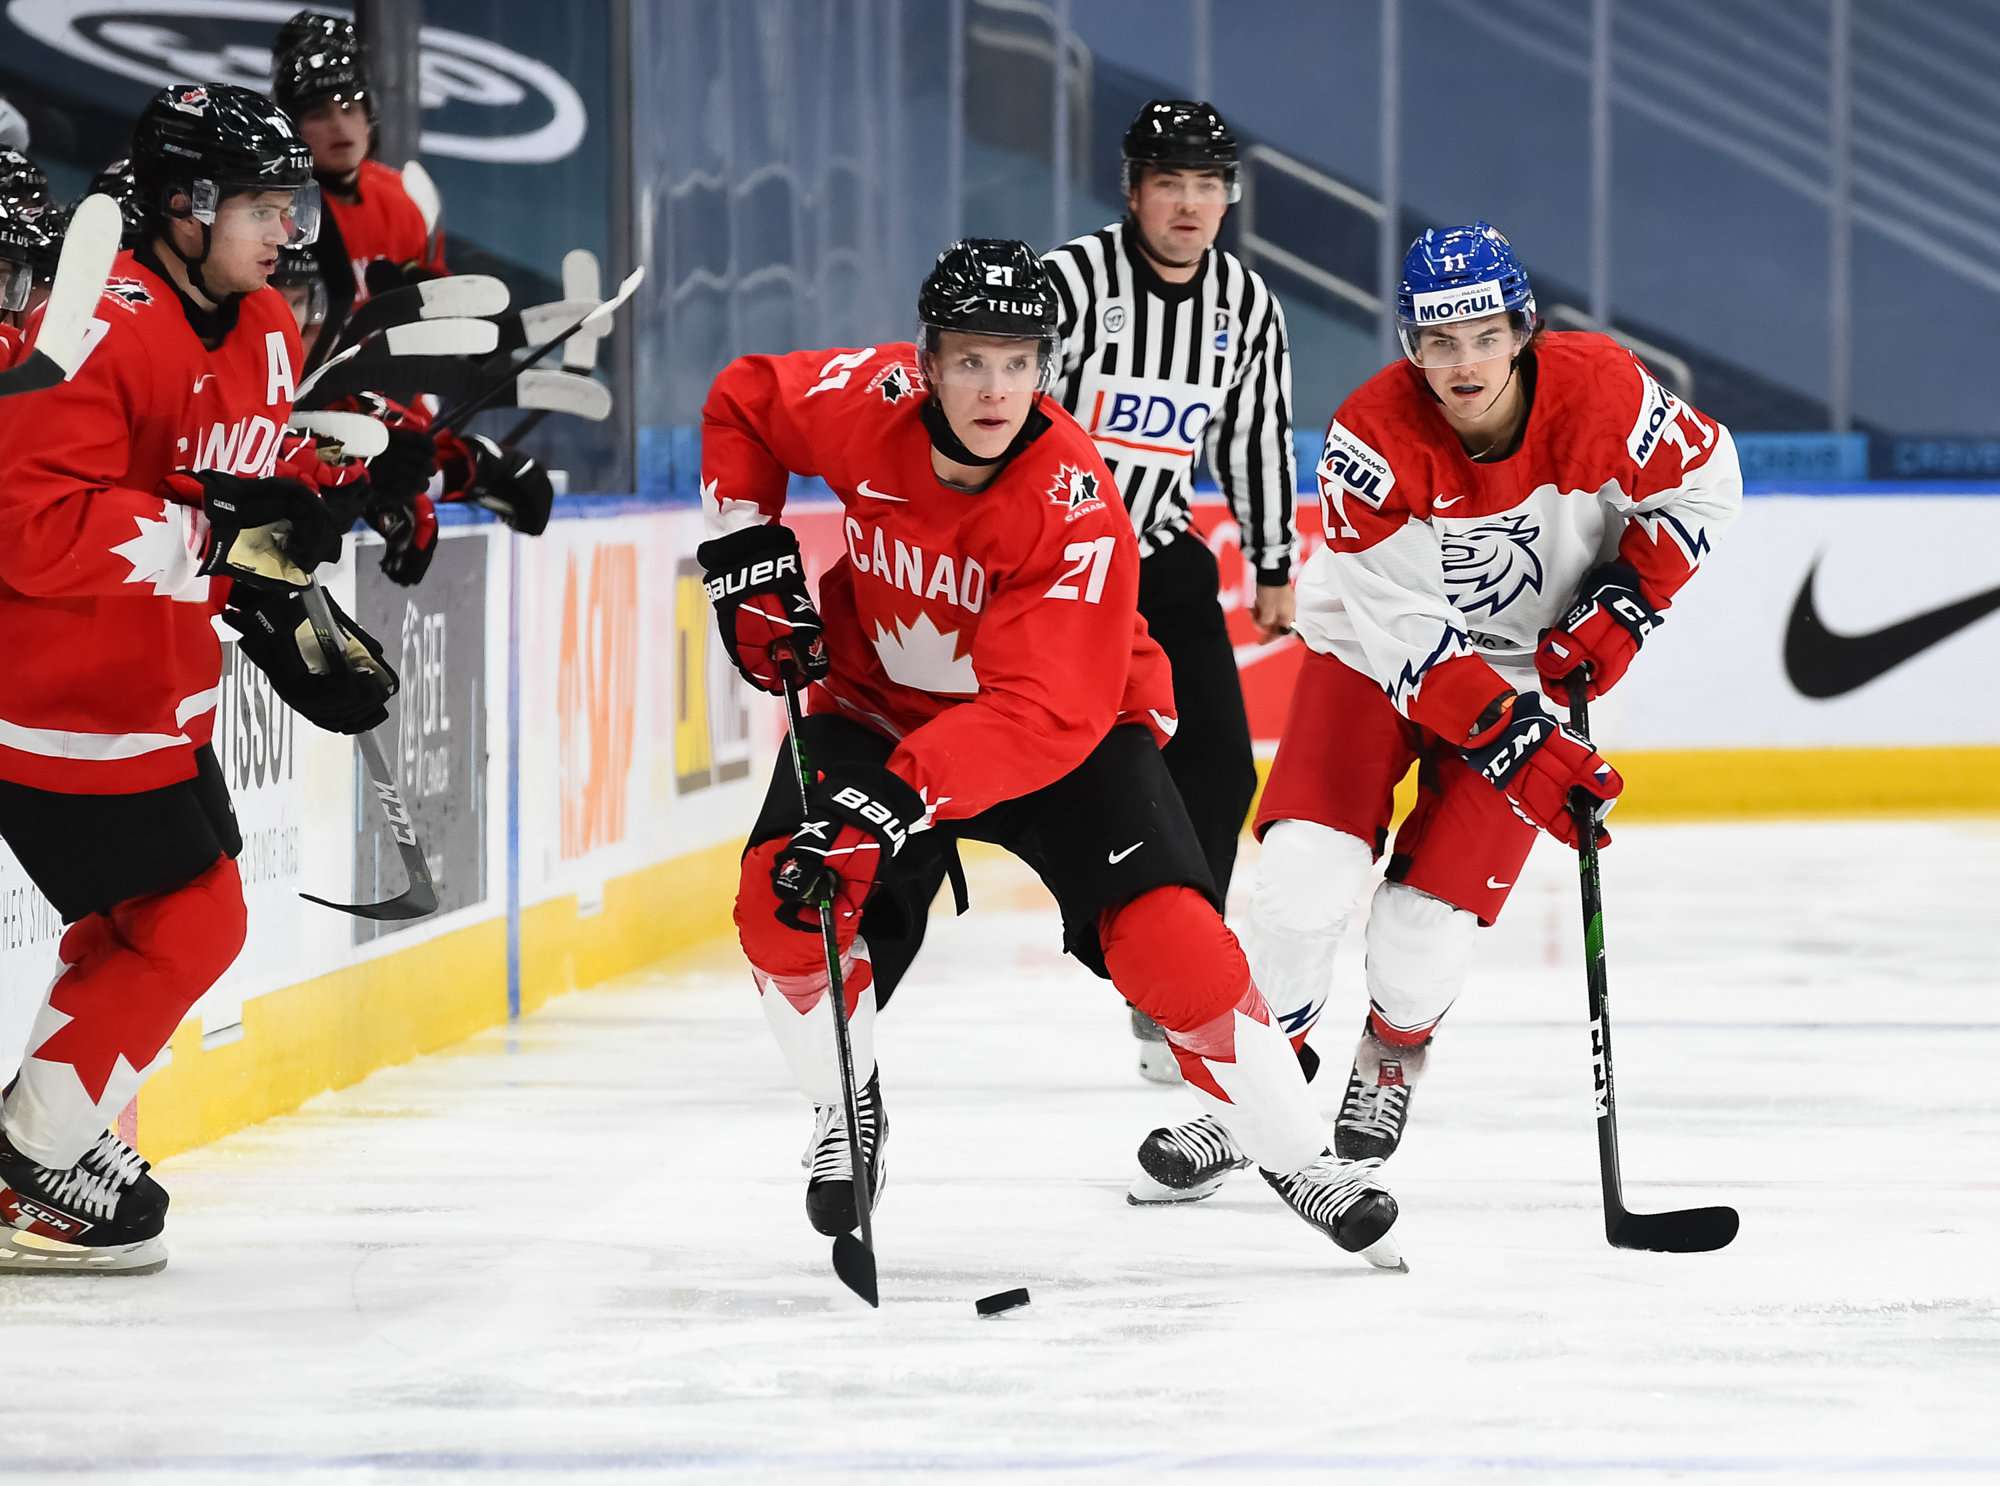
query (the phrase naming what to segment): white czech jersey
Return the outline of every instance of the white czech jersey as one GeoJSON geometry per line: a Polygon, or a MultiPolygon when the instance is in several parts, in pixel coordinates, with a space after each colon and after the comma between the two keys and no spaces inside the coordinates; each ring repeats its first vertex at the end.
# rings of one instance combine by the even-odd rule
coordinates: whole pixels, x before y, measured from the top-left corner
{"type": "Polygon", "coordinates": [[[1192,281],[1174,285],[1161,280],[1130,241],[1128,225],[1121,222],[1063,245],[1047,257],[1061,308],[1054,395],[1090,434],[1118,481],[1144,555],[1150,555],[1163,534],[1188,528],[1193,465],[1204,450],[1242,531],[1245,559],[1266,574],[1289,567],[1296,546],[1293,517],[1296,464],[1292,445],[1290,360],[1282,308],[1263,280],[1233,255],[1212,248],[1192,281]]]}

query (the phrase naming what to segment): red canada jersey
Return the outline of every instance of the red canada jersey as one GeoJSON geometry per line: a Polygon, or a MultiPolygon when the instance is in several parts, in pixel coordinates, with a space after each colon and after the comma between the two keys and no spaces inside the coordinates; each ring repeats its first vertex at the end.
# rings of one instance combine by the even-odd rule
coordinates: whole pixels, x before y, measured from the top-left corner
{"type": "Polygon", "coordinates": [[[24,357],[29,347],[23,330],[11,325],[0,324],[0,370],[10,369],[24,357]]]}
{"type": "Polygon", "coordinates": [[[907,344],[738,358],[714,381],[703,412],[703,503],[711,538],[781,518],[790,473],[821,477],[844,504],[846,553],[818,582],[832,674],[811,689],[810,710],[841,713],[899,741],[888,766],[922,793],[934,819],[963,819],[1052,783],[1079,766],[1116,723],[1144,722],[1162,742],[1176,727],[1169,665],[1136,611],[1139,552],[1117,488],[1091,440],[1056,402],[1039,400],[1051,424],[983,492],[967,494],[937,480],[921,409],[927,396],[914,346],[907,344]]]}
{"type": "Polygon", "coordinates": [[[7,644],[7,683],[0,691],[0,779],[59,793],[106,794],[150,790],[194,776],[194,750],[210,739],[220,680],[221,644],[211,621],[228,584],[196,576],[207,523],[198,511],[154,493],[174,469],[225,470],[250,478],[296,472],[282,463],[287,453],[311,462],[312,444],[284,437],[303,351],[293,315],[275,289],[244,297],[237,324],[216,351],[207,350],[188,323],[172,287],[126,253],[121,253],[87,333],[85,360],[66,382],[44,391],[0,400],[0,632],[7,644]]]}
{"type": "Polygon", "coordinates": [[[1533,653],[1547,631],[1561,622],[1588,570],[1614,558],[1636,569],[1647,601],[1664,611],[1741,506],[1742,481],[1729,430],[1668,393],[1629,351],[1601,333],[1553,333],[1534,352],[1532,404],[1519,448],[1504,460],[1473,462],[1415,366],[1389,365],[1349,396],[1330,424],[1318,470],[1326,547],[1308,563],[1299,581],[1297,627],[1306,643],[1375,679],[1403,715],[1453,741],[1465,738],[1483,707],[1502,690],[1534,688],[1533,653]]]}
{"type": "Polygon", "coordinates": [[[423,215],[404,187],[400,173],[372,159],[362,161],[354,188],[359,199],[350,204],[329,191],[322,193],[323,203],[333,213],[354,277],[354,303],[357,307],[369,298],[365,274],[370,263],[385,259],[400,265],[417,262],[427,269],[445,273],[441,236],[437,251],[431,254],[423,215]]]}

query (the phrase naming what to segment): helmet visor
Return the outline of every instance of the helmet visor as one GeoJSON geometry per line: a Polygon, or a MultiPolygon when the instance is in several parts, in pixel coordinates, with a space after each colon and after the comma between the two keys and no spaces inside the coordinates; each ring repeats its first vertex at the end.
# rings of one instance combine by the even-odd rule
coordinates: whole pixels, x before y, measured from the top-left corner
{"type": "Polygon", "coordinates": [[[0,312],[17,313],[26,308],[34,280],[33,268],[27,263],[0,258],[0,312]]]}
{"type": "Polygon", "coordinates": [[[1398,328],[1405,354],[1412,363],[1424,369],[1442,369],[1513,357],[1525,346],[1530,332],[1525,323],[1517,324],[1515,315],[1504,313],[1470,319],[1419,325],[1399,320],[1398,328]]]}
{"type": "Polygon", "coordinates": [[[240,185],[227,188],[237,193],[225,195],[225,188],[213,180],[203,179],[193,182],[191,215],[223,238],[254,239],[270,246],[308,246],[317,240],[321,216],[321,199],[317,182],[307,182],[299,186],[267,187],[240,185]]]}
{"type": "Polygon", "coordinates": [[[1053,337],[998,337],[960,331],[932,329],[928,338],[931,348],[926,358],[926,376],[935,384],[1001,394],[1042,390],[1053,360],[1053,337]]]}
{"type": "Polygon", "coordinates": [[[1185,201],[1196,205],[1233,204],[1242,198],[1237,164],[1191,161],[1175,161],[1126,157],[1122,163],[1121,188],[1129,194],[1149,173],[1154,181],[1153,190],[1178,204],[1185,201]]]}

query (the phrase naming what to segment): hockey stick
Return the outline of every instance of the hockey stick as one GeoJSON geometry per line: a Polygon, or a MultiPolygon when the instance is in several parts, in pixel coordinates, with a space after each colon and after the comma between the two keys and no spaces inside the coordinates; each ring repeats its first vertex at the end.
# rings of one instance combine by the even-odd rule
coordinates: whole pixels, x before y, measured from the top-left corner
{"type": "MultiPolygon", "coordinates": [[[[1727,1246],[1738,1233],[1739,1216],[1734,1208],[1719,1206],[1646,1214],[1630,1212],[1624,1204],[1619,1156],[1602,911],[1596,799],[1580,787],[1570,793],[1571,818],[1577,833],[1588,996],[1595,1081],[1596,1124],[1607,1241],[1614,1247],[1661,1252],[1707,1252],[1727,1246]]],[[[1582,673],[1573,673],[1570,683],[1570,728],[1588,741],[1588,712],[1582,673]]]]}
{"type": "MultiPolygon", "coordinates": [[[[376,904],[340,904],[305,892],[299,895],[307,901],[370,920],[405,920],[425,917],[439,910],[439,901],[422,845],[379,743],[372,731],[361,732],[356,738],[377,797],[409,877],[409,888],[395,897],[376,904]]],[[[351,670],[351,662],[319,583],[315,578],[301,595],[317,642],[329,665],[351,670]]]]}
{"type": "MultiPolygon", "coordinates": [[[[856,1211],[859,1219],[860,1238],[846,1232],[833,1239],[832,1261],[837,1277],[872,1307],[880,1308],[872,1230],[873,1173],[863,1165],[856,1078],[832,901],[830,893],[817,905],[827,966],[834,1032],[841,1077],[856,1211]]],[[[802,812],[809,809],[811,772],[801,738],[801,710],[797,686],[791,674],[795,664],[785,666],[784,688],[789,722],[789,743],[794,771],[799,784],[802,812]]]]}
{"type": "Polygon", "coordinates": [[[349,319],[341,333],[340,346],[357,344],[379,330],[415,321],[454,318],[483,318],[503,314],[509,306],[509,291],[500,279],[482,275],[465,275],[432,279],[369,298],[349,319]]]}
{"type": "Polygon", "coordinates": [[[441,230],[439,226],[442,209],[441,195],[427,171],[417,160],[407,162],[401,173],[405,192],[418,208],[424,222],[426,237],[425,257],[427,261],[436,257],[441,230]]]}
{"type": "Polygon", "coordinates": [[[601,324],[607,327],[615,312],[630,298],[644,278],[643,265],[627,277],[614,298],[601,304],[494,377],[486,387],[440,415],[433,425],[433,432],[459,432],[466,422],[504,392],[505,388],[522,374],[589,327],[601,324]]]}
{"type": "Polygon", "coordinates": [[[65,234],[55,277],[33,346],[19,365],[0,373],[0,398],[56,386],[79,368],[87,352],[85,336],[102,296],[123,228],[118,206],[109,197],[99,194],[87,198],[77,207],[65,234]]]}

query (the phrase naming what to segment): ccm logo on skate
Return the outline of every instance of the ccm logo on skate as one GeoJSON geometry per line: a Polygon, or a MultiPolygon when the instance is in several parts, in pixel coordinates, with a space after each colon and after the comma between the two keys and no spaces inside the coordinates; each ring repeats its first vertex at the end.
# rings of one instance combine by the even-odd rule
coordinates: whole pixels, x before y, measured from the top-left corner
{"type": "Polygon", "coordinates": [[[376,788],[395,840],[404,845],[416,845],[416,837],[409,815],[394,786],[380,781],[372,781],[376,788]]]}
{"type": "MultiPolygon", "coordinates": [[[[58,1234],[74,1237],[86,1232],[94,1225],[79,1221],[59,1212],[45,1208],[31,1200],[23,1198],[17,1204],[18,1217],[29,1219],[45,1228],[54,1230],[58,1234]]],[[[20,1226],[17,1218],[16,1227],[20,1226]]]]}

